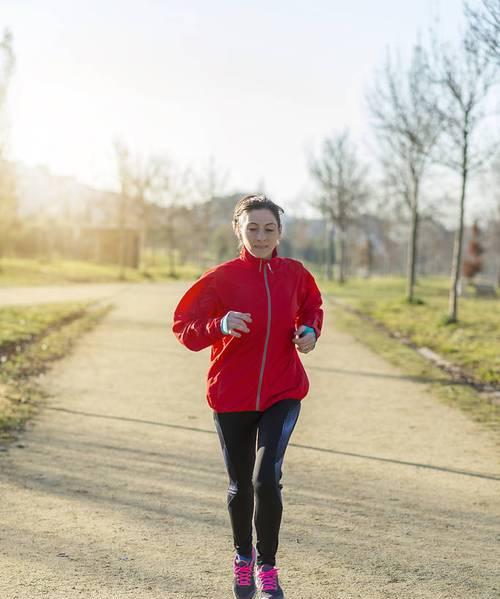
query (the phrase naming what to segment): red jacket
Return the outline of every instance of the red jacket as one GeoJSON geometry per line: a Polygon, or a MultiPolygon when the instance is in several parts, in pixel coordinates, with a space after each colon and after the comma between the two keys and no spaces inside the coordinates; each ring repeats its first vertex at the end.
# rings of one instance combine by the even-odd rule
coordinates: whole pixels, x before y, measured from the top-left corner
{"type": "Polygon", "coordinates": [[[278,257],[275,249],[269,260],[256,258],[243,247],[239,257],[215,267],[207,272],[187,290],[175,310],[173,331],[180,342],[195,352],[211,345],[211,362],[207,379],[207,401],[216,412],[264,410],[282,399],[303,399],[308,392],[309,382],[296,348],[292,341],[296,328],[303,324],[314,328],[318,339],[320,335],[323,317],[321,296],[313,277],[298,260],[278,257]],[[250,313],[253,322],[247,324],[250,332],[241,334],[241,338],[223,334],[220,327],[222,319],[229,310],[250,313]]]}

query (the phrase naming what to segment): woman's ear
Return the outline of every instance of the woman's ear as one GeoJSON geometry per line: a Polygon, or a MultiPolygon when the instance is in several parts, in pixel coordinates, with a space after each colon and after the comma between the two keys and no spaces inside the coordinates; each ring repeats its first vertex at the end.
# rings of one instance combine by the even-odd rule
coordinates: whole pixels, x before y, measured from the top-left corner
{"type": "Polygon", "coordinates": [[[240,242],[241,240],[241,239],[239,223],[238,221],[233,221],[232,226],[233,224],[233,231],[236,237],[240,242]]]}

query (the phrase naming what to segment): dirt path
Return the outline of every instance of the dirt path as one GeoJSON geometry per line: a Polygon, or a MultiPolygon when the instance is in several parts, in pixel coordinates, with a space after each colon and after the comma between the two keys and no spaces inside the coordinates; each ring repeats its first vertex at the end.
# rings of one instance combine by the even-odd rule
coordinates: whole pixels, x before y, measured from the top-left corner
{"type": "Polygon", "coordinates": [[[112,300],[120,293],[130,288],[131,284],[121,283],[103,283],[101,284],[74,284],[51,286],[38,286],[0,287],[0,306],[19,305],[26,305],[64,301],[99,300],[112,300]]]}
{"type": "MultiPolygon", "coordinates": [[[[168,328],[172,308],[185,285],[132,286],[115,297],[118,306],[96,330],[83,338],[72,355],[57,365],[43,383],[53,395],[32,429],[23,435],[22,445],[0,455],[0,594],[3,599],[82,598],[230,599],[231,540],[225,502],[226,476],[210,413],[204,401],[204,378],[208,361],[207,352],[189,353],[176,342],[168,328]]],[[[500,467],[494,439],[458,412],[435,401],[421,386],[333,327],[327,330],[317,350],[304,358],[313,382],[284,464],[285,510],[279,564],[287,599],[491,599],[499,597],[498,566],[500,562],[500,467]]]]}

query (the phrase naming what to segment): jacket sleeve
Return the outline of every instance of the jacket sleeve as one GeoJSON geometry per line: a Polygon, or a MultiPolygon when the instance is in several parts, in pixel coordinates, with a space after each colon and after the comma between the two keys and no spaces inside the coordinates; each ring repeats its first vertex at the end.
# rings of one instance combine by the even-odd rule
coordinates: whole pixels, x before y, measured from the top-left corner
{"type": "Polygon", "coordinates": [[[299,298],[300,304],[295,323],[297,328],[301,325],[305,325],[314,328],[316,335],[316,339],[320,337],[323,322],[322,297],[314,278],[308,270],[303,267],[302,280],[300,285],[299,298]]]}
{"type": "Polygon", "coordinates": [[[190,350],[199,351],[212,345],[223,337],[220,325],[223,315],[220,314],[220,307],[215,284],[215,273],[210,271],[202,276],[195,284],[191,286],[181,299],[175,310],[172,329],[178,340],[190,350]]]}

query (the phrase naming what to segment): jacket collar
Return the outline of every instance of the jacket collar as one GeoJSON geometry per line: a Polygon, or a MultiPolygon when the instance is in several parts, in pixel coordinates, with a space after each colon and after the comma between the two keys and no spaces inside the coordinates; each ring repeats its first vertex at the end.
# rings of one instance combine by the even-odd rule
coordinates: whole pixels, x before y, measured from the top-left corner
{"type": "Polygon", "coordinates": [[[271,258],[267,259],[261,258],[256,257],[249,252],[245,246],[241,247],[239,258],[249,265],[259,269],[259,271],[267,264],[272,273],[273,268],[277,261],[275,259],[278,255],[277,248],[274,249],[271,258]]]}

